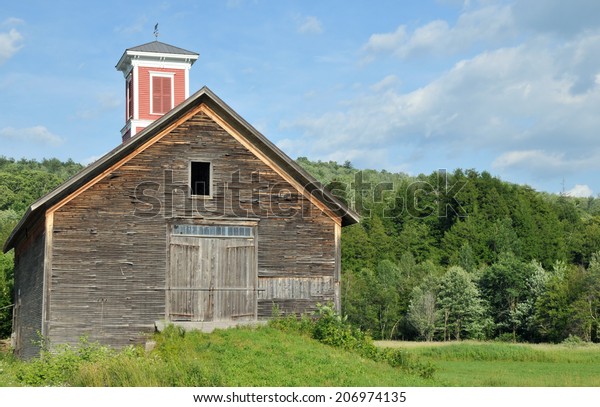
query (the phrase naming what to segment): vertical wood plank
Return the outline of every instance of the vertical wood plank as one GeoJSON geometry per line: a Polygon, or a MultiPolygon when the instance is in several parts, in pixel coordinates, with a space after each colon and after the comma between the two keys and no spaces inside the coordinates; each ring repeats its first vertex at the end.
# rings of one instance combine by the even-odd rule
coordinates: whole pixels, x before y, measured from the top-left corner
{"type": "Polygon", "coordinates": [[[334,286],[335,293],[334,298],[334,303],[336,311],[341,314],[341,225],[335,224],[334,227],[335,232],[334,235],[335,253],[334,286]]]}
{"type": "Polygon", "coordinates": [[[42,310],[42,316],[41,333],[43,337],[47,337],[48,331],[48,325],[50,309],[49,304],[50,286],[52,270],[53,244],[54,216],[54,212],[46,212],[45,231],[44,265],[43,267],[42,310]]]}

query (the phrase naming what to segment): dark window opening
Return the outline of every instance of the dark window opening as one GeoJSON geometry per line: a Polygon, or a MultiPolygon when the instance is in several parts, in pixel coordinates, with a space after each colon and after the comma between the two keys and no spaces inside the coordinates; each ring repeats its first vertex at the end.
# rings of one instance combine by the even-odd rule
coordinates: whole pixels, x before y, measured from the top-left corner
{"type": "Polygon", "coordinates": [[[211,166],[209,162],[191,162],[191,191],[192,195],[207,196],[211,196],[211,166]]]}

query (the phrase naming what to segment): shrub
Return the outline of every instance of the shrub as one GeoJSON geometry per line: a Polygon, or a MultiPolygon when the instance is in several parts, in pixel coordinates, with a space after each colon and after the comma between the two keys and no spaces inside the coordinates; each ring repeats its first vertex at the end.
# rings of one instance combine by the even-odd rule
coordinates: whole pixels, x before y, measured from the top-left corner
{"type": "Polygon", "coordinates": [[[580,336],[569,334],[569,336],[562,341],[561,344],[571,347],[575,347],[587,345],[588,344],[579,337],[580,336]]]}
{"type": "Polygon", "coordinates": [[[116,353],[108,347],[102,346],[97,343],[90,343],[86,337],[82,337],[79,342],[78,346],[64,345],[59,346],[54,351],[49,351],[46,346],[43,346],[39,358],[33,360],[28,363],[21,364],[16,375],[17,379],[24,384],[30,386],[63,386],[68,384],[71,379],[79,370],[82,365],[86,363],[93,363],[105,359],[113,357],[116,353]]]}
{"type": "Polygon", "coordinates": [[[319,305],[317,310],[313,313],[312,318],[305,316],[299,319],[295,316],[279,316],[270,321],[270,326],[286,331],[294,330],[307,335],[327,345],[356,353],[365,358],[389,364],[390,366],[400,368],[405,371],[417,374],[424,378],[432,378],[435,370],[434,366],[430,363],[422,363],[402,349],[380,348],[375,346],[370,335],[353,326],[343,317],[337,313],[331,305],[319,305]]]}
{"type": "Polygon", "coordinates": [[[312,336],[313,320],[308,315],[304,314],[299,318],[294,314],[282,315],[278,307],[274,306],[272,313],[273,318],[269,320],[269,325],[283,332],[295,332],[303,334],[303,335],[312,336]]]}

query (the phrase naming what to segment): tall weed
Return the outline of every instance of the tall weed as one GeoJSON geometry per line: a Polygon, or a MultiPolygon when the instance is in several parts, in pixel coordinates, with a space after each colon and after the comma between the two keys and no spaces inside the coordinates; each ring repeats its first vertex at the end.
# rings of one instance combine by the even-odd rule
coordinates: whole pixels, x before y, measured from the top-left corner
{"type": "Polygon", "coordinates": [[[116,355],[115,351],[108,347],[99,345],[98,343],[90,343],[86,337],[82,337],[79,342],[78,346],[65,345],[61,345],[50,351],[47,346],[43,346],[39,358],[34,359],[27,363],[20,364],[16,374],[17,379],[22,383],[29,386],[64,386],[69,384],[72,379],[78,372],[82,365],[112,358],[116,355]]]}

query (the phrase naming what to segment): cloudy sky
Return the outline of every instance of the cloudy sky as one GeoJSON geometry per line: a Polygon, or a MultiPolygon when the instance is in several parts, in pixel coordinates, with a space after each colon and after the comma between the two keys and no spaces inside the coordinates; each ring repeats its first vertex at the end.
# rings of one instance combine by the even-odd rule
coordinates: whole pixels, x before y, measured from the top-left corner
{"type": "Polygon", "coordinates": [[[278,1],[274,0],[184,1],[22,1],[5,2],[0,10],[0,155],[18,158],[57,157],[87,163],[115,147],[120,141],[120,130],[124,123],[124,78],[114,67],[125,49],[152,41],[154,24],[159,22],[160,40],[201,54],[190,74],[191,93],[206,85],[293,158],[304,155],[314,160],[352,161],[356,168],[374,168],[418,174],[441,169],[470,168],[486,170],[507,181],[529,185],[539,190],[585,196],[600,194],[600,0],[433,1],[278,1]]]}

